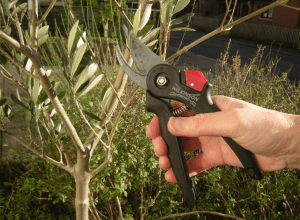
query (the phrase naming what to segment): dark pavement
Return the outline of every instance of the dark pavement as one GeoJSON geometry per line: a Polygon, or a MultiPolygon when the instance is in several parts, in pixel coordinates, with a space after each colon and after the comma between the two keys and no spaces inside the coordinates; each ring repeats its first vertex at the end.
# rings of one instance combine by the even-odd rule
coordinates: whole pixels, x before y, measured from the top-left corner
{"type": "MultiPolygon", "coordinates": [[[[210,70],[213,74],[215,71],[215,65],[218,58],[220,58],[220,54],[225,52],[229,39],[231,38],[231,43],[229,51],[229,57],[236,56],[237,50],[242,60],[242,66],[247,61],[249,64],[250,59],[254,57],[257,51],[257,45],[267,46],[264,51],[263,59],[267,64],[268,60],[266,58],[270,51],[270,45],[238,38],[219,35],[217,35],[197,45],[181,55],[177,62],[173,61],[171,64],[176,66],[177,68],[186,69],[197,69],[197,67],[203,72],[205,73],[210,70]]],[[[281,47],[273,45],[271,49],[270,57],[274,59],[276,56],[281,58],[277,66],[281,72],[287,71],[291,68],[289,75],[290,80],[294,81],[295,78],[299,78],[300,74],[300,50],[285,48],[281,47]]],[[[171,36],[169,54],[170,55],[174,54],[177,50],[182,39],[183,32],[176,32],[172,31],[171,36]]],[[[186,32],[185,36],[182,43],[181,48],[189,44],[207,34],[209,32],[198,31],[193,32],[186,32]]],[[[187,23],[179,25],[183,28],[187,23]]]]}

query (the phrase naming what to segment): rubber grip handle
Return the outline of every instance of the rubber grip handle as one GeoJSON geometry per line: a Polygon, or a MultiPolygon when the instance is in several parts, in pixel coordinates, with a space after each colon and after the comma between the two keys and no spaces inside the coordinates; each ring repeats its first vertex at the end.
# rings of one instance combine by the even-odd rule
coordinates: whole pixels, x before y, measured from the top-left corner
{"type": "MultiPolygon", "coordinates": [[[[260,180],[262,179],[262,174],[258,166],[254,156],[253,153],[248,150],[244,148],[229,137],[222,137],[231,148],[234,152],[248,173],[253,179],[260,180]]],[[[208,83],[207,82],[201,94],[200,101],[201,105],[199,105],[196,109],[192,109],[198,113],[208,113],[221,111],[214,104],[211,98],[211,94],[212,84],[208,83]]]]}
{"type": "Polygon", "coordinates": [[[151,112],[157,115],[158,117],[163,138],[166,143],[168,150],[167,154],[169,159],[175,176],[179,186],[187,203],[188,208],[192,211],[195,204],[196,199],[196,195],[195,188],[188,174],[188,171],[184,155],[183,145],[180,137],[175,136],[170,133],[167,126],[169,119],[172,115],[170,108],[171,108],[170,103],[162,99],[158,99],[151,96],[147,91],[147,111],[151,112]]]}

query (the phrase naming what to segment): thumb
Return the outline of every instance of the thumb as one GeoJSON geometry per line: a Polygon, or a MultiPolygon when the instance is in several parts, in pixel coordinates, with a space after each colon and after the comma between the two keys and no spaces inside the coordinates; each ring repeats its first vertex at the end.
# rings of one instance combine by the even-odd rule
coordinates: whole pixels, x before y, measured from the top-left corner
{"type": "Polygon", "coordinates": [[[171,117],[168,123],[168,128],[171,133],[176,136],[194,137],[203,136],[222,136],[234,138],[233,136],[237,131],[238,125],[238,121],[236,116],[235,111],[229,110],[225,110],[227,111],[223,111],[212,113],[197,114],[197,115],[190,117],[176,117],[178,118],[171,117]]]}

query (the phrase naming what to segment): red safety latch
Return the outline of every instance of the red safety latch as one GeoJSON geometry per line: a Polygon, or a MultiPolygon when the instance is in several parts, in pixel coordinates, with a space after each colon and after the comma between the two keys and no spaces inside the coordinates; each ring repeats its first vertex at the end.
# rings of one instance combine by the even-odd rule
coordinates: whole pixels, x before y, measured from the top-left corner
{"type": "Polygon", "coordinates": [[[199,92],[201,92],[202,91],[204,87],[207,82],[207,81],[202,72],[193,70],[187,70],[186,72],[185,70],[186,80],[186,86],[199,92]]]}

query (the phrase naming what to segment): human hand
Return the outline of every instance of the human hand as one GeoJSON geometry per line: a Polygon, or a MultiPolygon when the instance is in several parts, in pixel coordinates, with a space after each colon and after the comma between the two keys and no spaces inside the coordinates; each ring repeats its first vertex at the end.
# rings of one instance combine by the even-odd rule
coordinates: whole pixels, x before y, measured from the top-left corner
{"type": "MultiPolygon", "coordinates": [[[[185,117],[171,118],[168,123],[168,129],[173,135],[184,137],[184,151],[188,152],[201,149],[202,153],[186,162],[189,171],[189,175],[193,176],[212,167],[226,164],[234,166],[243,167],[241,163],[232,150],[223,139],[222,136],[231,138],[245,148],[253,152],[261,171],[273,171],[282,169],[288,167],[290,163],[294,163],[295,148],[298,144],[296,138],[294,138],[295,130],[295,116],[293,115],[263,108],[247,102],[224,96],[214,96],[212,99],[214,104],[222,111],[213,113],[199,114],[189,117],[185,117]]],[[[167,147],[161,135],[158,118],[155,116],[150,123],[147,129],[147,136],[152,140],[156,155],[159,156],[159,164],[162,169],[170,169],[165,175],[166,180],[170,182],[176,182],[167,154],[167,147]]]]}

